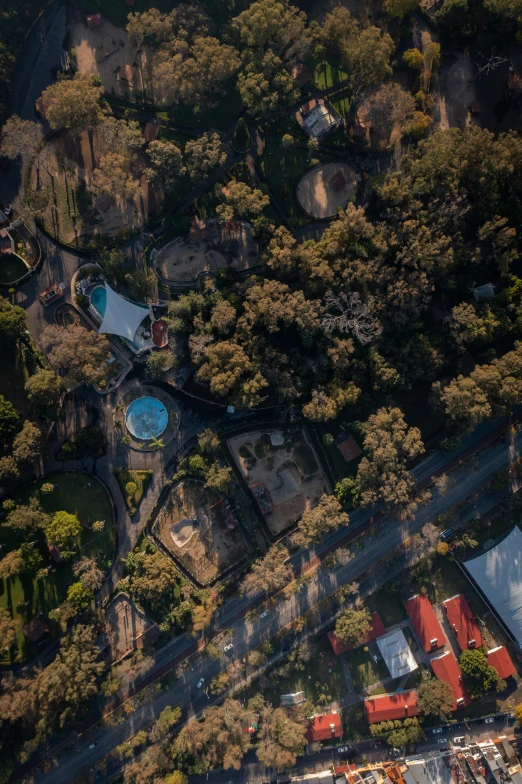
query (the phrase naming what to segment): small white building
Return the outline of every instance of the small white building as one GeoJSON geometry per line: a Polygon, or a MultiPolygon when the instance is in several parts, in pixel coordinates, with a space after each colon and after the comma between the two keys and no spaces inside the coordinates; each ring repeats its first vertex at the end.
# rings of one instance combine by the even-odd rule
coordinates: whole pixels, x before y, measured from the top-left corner
{"type": "Polygon", "coordinates": [[[377,645],[392,677],[399,678],[412,672],[418,668],[417,663],[409,646],[403,632],[399,629],[382,636],[376,640],[377,645]]]}

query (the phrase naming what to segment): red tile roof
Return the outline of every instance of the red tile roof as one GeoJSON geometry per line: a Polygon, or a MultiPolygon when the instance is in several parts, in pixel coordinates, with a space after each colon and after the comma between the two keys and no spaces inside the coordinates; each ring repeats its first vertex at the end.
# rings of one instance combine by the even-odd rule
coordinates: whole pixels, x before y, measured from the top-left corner
{"type": "Polygon", "coordinates": [[[168,342],[167,335],[167,324],[163,319],[153,322],[152,327],[152,335],[154,344],[158,347],[162,348],[166,346],[168,342]]]}
{"type": "MultiPolygon", "coordinates": [[[[378,612],[372,613],[371,628],[366,637],[359,645],[365,644],[385,634],[386,630],[378,612]]],[[[360,646],[347,645],[341,642],[335,634],[334,632],[329,632],[327,636],[332,646],[332,648],[335,654],[339,654],[360,646]]]]}
{"type": "Polygon", "coordinates": [[[456,636],[460,648],[463,650],[480,647],[484,642],[481,632],[476,622],[473,618],[471,610],[465,597],[461,593],[441,603],[447,615],[448,621],[456,636]]]}
{"type": "Polygon", "coordinates": [[[321,716],[316,716],[312,718],[308,726],[305,737],[310,742],[314,742],[327,740],[331,738],[340,738],[342,733],[341,726],[340,713],[332,713],[321,716]]]}
{"type": "Polygon", "coordinates": [[[488,651],[487,656],[488,664],[495,668],[500,678],[505,679],[516,674],[516,670],[505,646],[499,646],[488,651]]]}
{"type": "MultiPolygon", "coordinates": [[[[337,448],[346,462],[349,462],[362,454],[362,450],[361,449],[353,437],[354,436],[350,436],[337,444],[337,448]]],[[[330,183],[331,186],[331,180],[330,183]]]]}
{"type": "Polygon", "coordinates": [[[417,594],[409,599],[404,603],[409,616],[420,639],[422,646],[426,652],[430,652],[446,644],[446,639],[428,598],[420,594],[417,594]]]}
{"type": "Polygon", "coordinates": [[[417,699],[417,692],[414,690],[388,695],[381,695],[363,700],[366,716],[368,723],[374,723],[397,719],[402,719],[418,715],[419,711],[417,699]]]}
{"type": "Polygon", "coordinates": [[[466,688],[463,683],[462,673],[455,657],[451,650],[445,653],[431,659],[431,663],[435,676],[449,684],[452,688],[455,700],[453,708],[454,711],[459,707],[465,707],[471,703],[471,698],[466,688]]]}

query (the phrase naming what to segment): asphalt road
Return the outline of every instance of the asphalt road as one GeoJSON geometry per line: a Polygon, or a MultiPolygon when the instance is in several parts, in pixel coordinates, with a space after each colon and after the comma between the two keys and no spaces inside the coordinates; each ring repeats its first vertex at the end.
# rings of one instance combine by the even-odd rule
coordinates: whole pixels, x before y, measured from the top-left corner
{"type": "MultiPolygon", "coordinates": [[[[205,689],[215,675],[227,668],[232,661],[244,658],[246,654],[303,614],[320,600],[328,597],[342,585],[351,582],[417,532],[427,523],[433,520],[479,490],[495,472],[501,471],[519,457],[522,446],[522,432],[507,442],[498,443],[477,455],[473,465],[468,463],[453,472],[455,482],[444,496],[435,495],[432,503],[418,509],[414,519],[400,524],[387,517],[379,526],[378,534],[367,541],[362,549],[356,549],[350,562],[330,571],[320,570],[299,592],[277,602],[264,617],[259,614],[252,618],[240,618],[231,626],[227,643],[232,642],[233,648],[228,656],[222,653],[219,659],[214,660],[207,656],[195,656],[192,660],[192,668],[147,704],[138,706],[134,712],[121,723],[113,727],[95,727],[74,742],[74,751],[60,757],[55,768],[48,773],[35,775],[36,781],[48,784],[65,784],[73,779],[82,769],[95,767],[110,751],[140,730],[149,726],[167,705],[181,704],[185,710],[185,717],[201,712],[210,702],[205,689]],[[198,682],[204,678],[204,688],[198,688],[198,682]],[[97,742],[95,749],[88,749],[93,740],[97,742]]],[[[157,653],[154,671],[161,671],[175,656],[195,642],[186,635],[182,635],[157,653]]],[[[225,607],[222,612],[221,622],[225,621],[230,611],[225,607]]],[[[434,463],[440,458],[433,457],[434,463]]]]}

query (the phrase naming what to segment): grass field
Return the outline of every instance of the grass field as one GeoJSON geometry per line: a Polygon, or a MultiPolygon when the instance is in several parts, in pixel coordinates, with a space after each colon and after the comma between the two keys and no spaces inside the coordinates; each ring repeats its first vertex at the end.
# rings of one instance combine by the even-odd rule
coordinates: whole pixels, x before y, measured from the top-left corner
{"type": "Polygon", "coordinates": [[[346,708],[342,712],[343,739],[347,741],[358,742],[370,736],[368,725],[366,721],[364,707],[362,703],[346,708]]]}
{"type": "Polygon", "coordinates": [[[313,74],[312,81],[315,87],[320,90],[332,87],[346,79],[348,75],[342,68],[339,62],[333,60],[325,62],[314,63],[311,69],[313,74]]]}
{"type": "MultiPolygon", "coordinates": [[[[18,503],[24,504],[35,495],[48,515],[63,510],[77,515],[83,527],[78,543],[78,555],[96,558],[100,567],[106,570],[112,562],[115,540],[115,530],[111,503],[107,492],[102,484],[89,474],[82,472],[64,472],[39,479],[12,497],[18,503]],[[93,532],[88,526],[98,520],[105,520],[105,529],[101,532],[93,532]],[[39,489],[46,481],[56,485],[52,493],[45,494],[39,489]]],[[[9,610],[17,625],[17,643],[20,661],[32,653],[23,634],[23,625],[39,612],[47,613],[64,601],[68,587],[75,579],[72,570],[72,562],[54,563],[50,557],[42,534],[30,535],[42,556],[42,567],[51,566],[51,570],[44,579],[37,581],[33,573],[27,573],[6,581],[0,581],[0,606],[9,610]]],[[[24,543],[24,536],[5,527],[0,527],[0,541],[3,556],[24,543]]]]}
{"type": "Polygon", "coordinates": [[[128,509],[133,513],[136,511],[142,499],[144,493],[152,477],[152,473],[147,470],[137,470],[133,471],[121,470],[116,470],[115,473],[117,479],[128,509]],[[131,497],[126,489],[128,483],[133,482],[136,486],[136,491],[131,497]]]}
{"type": "Polygon", "coordinates": [[[376,663],[372,658],[369,651],[365,650],[365,645],[344,654],[349,666],[355,690],[359,692],[363,689],[385,678],[390,677],[390,674],[384,662],[380,658],[376,663]]]}
{"type": "Polygon", "coordinates": [[[372,613],[378,611],[386,628],[407,619],[407,614],[403,604],[401,596],[395,591],[391,591],[385,586],[373,594],[365,601],[365,605],[372,613]]]}
{"type": "Polygon", "coordinates": [[[351,104],[351,90],[348,88],[344,88],[336,93],[329,94],[328,99],[329,102],[341,117],[344,120],[348,114],[351,104]]]}
{"type": "Polygon", "coordinates": [[[310,662],[306,664],[304,670],[293,672],[288,676],[275,680],[271,680],[270,685],[262,688],[257,680],[241,693],[241,699],[245,701],[261,691],[266,700],[276,707],[280,705],[280,695],[301,691],[305,692],[308,700],[315,706],[328,704],[345,696],[347,690],[339,658],[333,654],[330,644],[326,635],[322,635],[313,642],[314,653],[310,662]]]}

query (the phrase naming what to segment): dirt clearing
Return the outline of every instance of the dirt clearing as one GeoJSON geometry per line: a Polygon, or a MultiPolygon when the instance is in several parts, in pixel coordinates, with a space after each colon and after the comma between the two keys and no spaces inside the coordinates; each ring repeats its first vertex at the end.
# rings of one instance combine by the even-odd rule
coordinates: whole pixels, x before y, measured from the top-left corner
{"type": "Polygon", "coordinates": [[[305,511],[315,507],[323,494],[331,494],[331,489],[312,445],[305,430],[293,431],[278,430],[248,432],[231,438],[227,443],[234,460],[245,478],[272,533],[277,535],[299,520],[305,511]]]}
{"type": "Polygon", "coordinates": [[[358,183],[356,171],[348,165],[340,162],[334,162],[313,168],[303,176],[297,187],[297,200],[304,211],[316,218],[326,218],[334,216],[340,208],[345,208],[350,198],[356,194],[358,183]]]}

